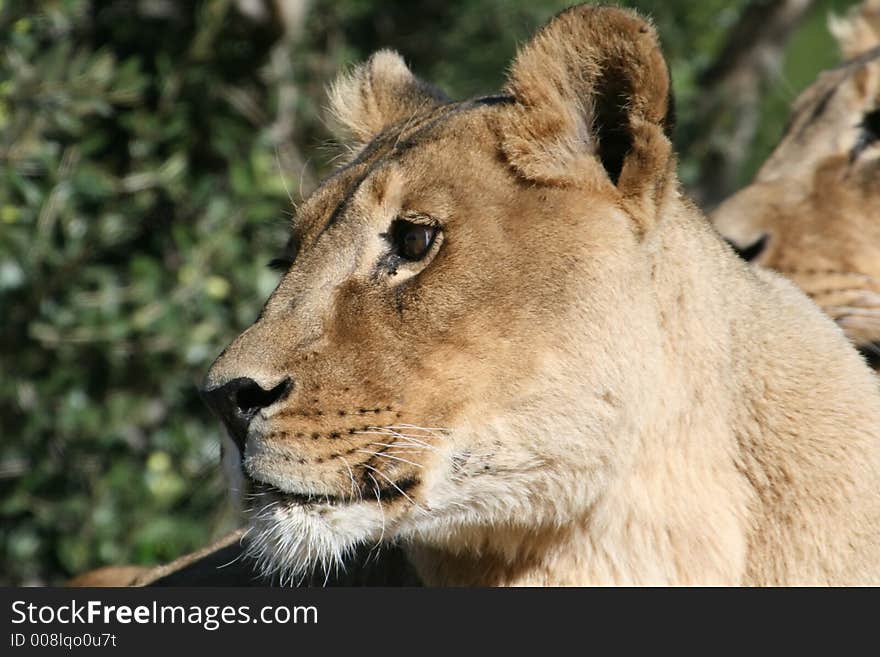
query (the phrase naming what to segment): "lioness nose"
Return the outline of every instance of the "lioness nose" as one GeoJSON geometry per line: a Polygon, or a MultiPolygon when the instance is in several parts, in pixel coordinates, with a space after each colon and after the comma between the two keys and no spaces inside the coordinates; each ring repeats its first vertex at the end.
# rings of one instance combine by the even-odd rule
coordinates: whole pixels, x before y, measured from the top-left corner
{"type": "Polygon", "coordinates": [[[270,406],[285,397],[292,387],[291,379],[286,378],[270,390],[265,390],[252,379],[243,377],[234,379],[218,387],[200,390],[201,395],[207,404],[224,423],[240,449],[244,449],[248,426],[255,415],[261,410],[270,406]]]}

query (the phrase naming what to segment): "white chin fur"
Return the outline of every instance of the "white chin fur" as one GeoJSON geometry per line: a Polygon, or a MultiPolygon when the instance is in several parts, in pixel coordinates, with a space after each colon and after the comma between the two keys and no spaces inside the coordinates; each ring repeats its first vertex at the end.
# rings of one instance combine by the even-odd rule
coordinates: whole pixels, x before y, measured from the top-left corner
{"type": "Polygon", "coordinates": [[[280,585],[293,585],[301,583],[318,569],[327,577],[335,570],[344,567],[344,561],[360,544],[379,543],[385,538],[384,511],[375,503],[363,502],[341,506],[316,505],[312,506],[293,505],[280,501],[276,503],[270,502],[252,518],[247,540],[247,554],[256,561],[258,569],[264,577],[278,577],[280,585]]]}

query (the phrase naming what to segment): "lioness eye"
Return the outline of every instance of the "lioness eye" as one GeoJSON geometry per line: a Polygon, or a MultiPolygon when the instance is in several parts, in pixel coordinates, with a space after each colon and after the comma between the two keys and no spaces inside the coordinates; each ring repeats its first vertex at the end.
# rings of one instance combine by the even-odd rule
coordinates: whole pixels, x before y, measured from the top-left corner
{"type": "Polygon", "coordinates": [[[863,120],[863,127],[875,140],[880,138],[880,109],[876,109],[866,114],[863,120]]]}
{"type": "Polygon", "coordinates": [[[850,155],[850,160],[855,161],[861,154],[865,150],[876,143],[880,138],[880,108],[867,113],[859,125],[860,133],[850,155]]]}
{"type": "Polygon", "coordinates": [[[429,225],[413,223],[399,218],[395,223],[393,229],[394,243],[398,256],[411,261],[419,260],[426,255],[437,233],[437,228],[429,225]]]}

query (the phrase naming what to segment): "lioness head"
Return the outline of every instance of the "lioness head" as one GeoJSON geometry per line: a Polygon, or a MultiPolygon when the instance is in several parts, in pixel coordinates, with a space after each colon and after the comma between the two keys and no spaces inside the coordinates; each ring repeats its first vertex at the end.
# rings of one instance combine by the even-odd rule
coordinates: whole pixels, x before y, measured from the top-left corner
{"type": "Polygon", "coordinates": [[[880,165],[880,2],[869,0],[844,19],[830,23],[845,56],[853,58],[837,68],[826,72],[796,100],[785,136],[750,185],[724,202],[711,216],[716,227],[747,260],[772,268],[791,278],[835,320],[872,361],[880,364],[880,165]]]}
{"type": "Polygon", "coordinates": [[[333,563],[358,544],[399,539],[479,545],[489,531],[560,527],[586,513],[606,471],[636,448],[630,444],[660,371],[664,347],[657,328],[657,310],[647,292],[651,269],[643,256],[645,236],[654,225],[662,197],[677,194],[667,130],[670,100],[667,70],[652,26],[629,11],[581,6],[560,14],[517,54],[503,93],[455,103],[413,75],[398,54],[383,50],[332,86],[332,111],[356,140],[353,158],[327,178],[299,208],[282,258],[285,272],[257,320],[222,353],[207,375],[204,394],[234,438],[253,497],[251,548],[270,567],[295,575],[317,562],[333,563]]]}

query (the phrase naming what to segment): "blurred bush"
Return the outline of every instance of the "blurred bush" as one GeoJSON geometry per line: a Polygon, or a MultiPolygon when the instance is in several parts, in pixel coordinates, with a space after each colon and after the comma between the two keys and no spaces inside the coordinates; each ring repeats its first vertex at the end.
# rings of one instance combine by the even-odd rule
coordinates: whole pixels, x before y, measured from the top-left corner
{"type": "Polygon", "coordinates": [[[53,581],[98,563],[164,561],[199,545],[223,526],[224,492],[218,473],[219,427],[202,407],[194,387],[210,362],[239,328],[252,321],[277,279],[263,264],[282,239],[285,195],[271,134],[272,93],[260,72],[280,31],[270,22],[254,22],[234,13],[230,3],[156,3],[151,12],[133,2],[44,2],[39,13],[16,12],[5,2],[1,34],[4,60],[0,101],[0,325],[2,340],[0,479],[0,559],[6,582],[53,581]]]}
{"type": "MultiPolygon", "coordinates": [[[[517,43],[568,1],[429,0],[416,4],[399,0],[281,1],[62,0],[37,2],[0,0],[0,438],[0,584],[56,583],[75,572],[106,563],[154,563],[193,549],[233,524],[218,468],[220,428],[201,404],[194,388],[217,353],[254,318],[278,278],[263,265],[281,245],[291,201],[308,191],[333,160],[321,114],[324,84],[342,67],[384,45],[401,49],[416,71],[458,97],[497,89],[517,43]]],[[[673,65],[683,142],[692,141],[700,126],[692,110],[700,71],[708,67],[745,2],[640,2],[656,18],[673,65]]],[[[682,170],[693,179],[699,163],[685,155],[682,170]]],[[[777,136],[772,133],[758,149],[767,150],[777,136]]]]}

